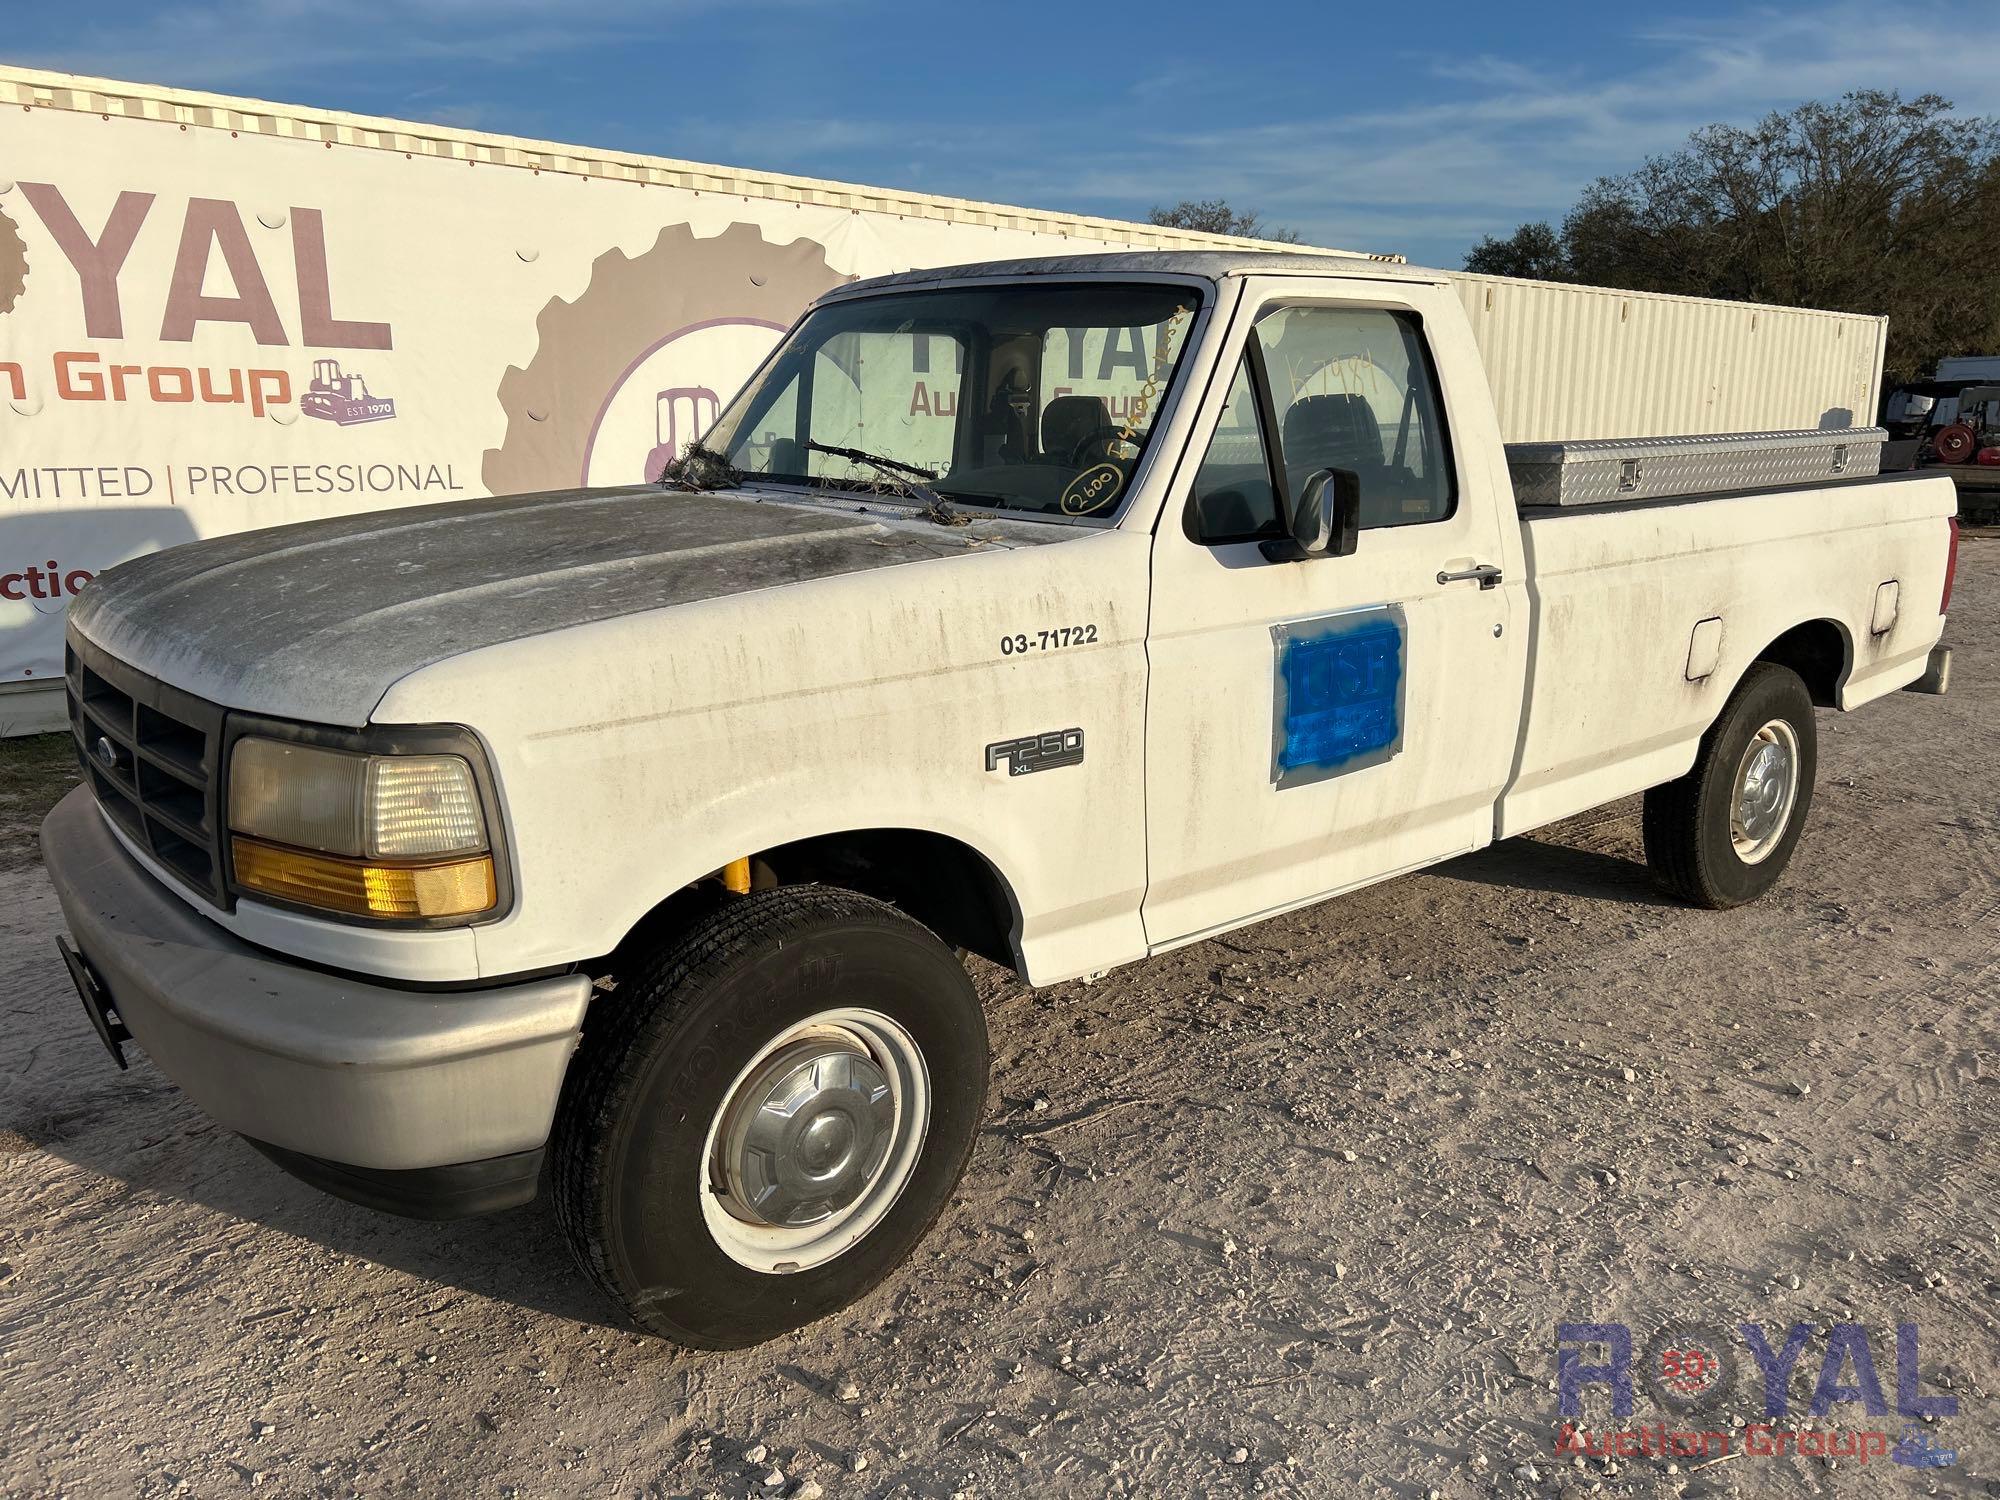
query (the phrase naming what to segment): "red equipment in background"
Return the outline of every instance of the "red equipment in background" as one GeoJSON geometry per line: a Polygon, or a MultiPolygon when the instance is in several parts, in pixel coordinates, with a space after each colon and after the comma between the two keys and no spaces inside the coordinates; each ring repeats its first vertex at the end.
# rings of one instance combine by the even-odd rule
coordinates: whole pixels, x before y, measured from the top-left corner
{"type": "Polygon", "coordinates": [[[1939,463],[1954,465],[1972,462],[1980,449],[1979,434],[1968,424],[1956,422],[1939,430],[1933,442],[1939,463]]]}

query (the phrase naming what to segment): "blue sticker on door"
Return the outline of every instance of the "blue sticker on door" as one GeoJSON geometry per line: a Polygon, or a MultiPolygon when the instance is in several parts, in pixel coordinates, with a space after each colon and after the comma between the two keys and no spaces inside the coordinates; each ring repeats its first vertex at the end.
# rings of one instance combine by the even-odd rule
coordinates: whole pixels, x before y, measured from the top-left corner
{"type": "Polygon", "coordinates": [[[1399,607],[1387,606],[1273,626],[1276,667],[1273,782],[1281,788],[1322,780],[1388,761],[1401,749],[1405,658],[1405,620],[1399,607]]]}

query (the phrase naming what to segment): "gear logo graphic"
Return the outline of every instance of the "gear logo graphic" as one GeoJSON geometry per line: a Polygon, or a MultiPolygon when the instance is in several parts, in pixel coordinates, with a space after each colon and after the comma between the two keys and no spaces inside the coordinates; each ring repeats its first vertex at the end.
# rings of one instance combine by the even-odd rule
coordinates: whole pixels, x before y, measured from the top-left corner
{"type": "Polygon", "coordinates": [[[702,433],[806,304],[846,278],[827,266],[824,246],[806,238],[773,245],[752,224],[736,223],[716,237],[699,238],[687,224],[664,227],[651,249],[633,258],[614,248],[595,259],[587,288],[573,301],[553,298],[537,317],[537,351],[527,366],[508,368],[497,392],[508,421],[501,445],[484,453],[481,481],[495,495],[571,486],[641,483],[656,478],[661,464],[702,433]]]}
{"type": "Polygon", "coordinates": [[[25,243],[16,225],[4,211],[0,211],[0,314],[11,312],[24,290],[28,269],[25,243]]]}

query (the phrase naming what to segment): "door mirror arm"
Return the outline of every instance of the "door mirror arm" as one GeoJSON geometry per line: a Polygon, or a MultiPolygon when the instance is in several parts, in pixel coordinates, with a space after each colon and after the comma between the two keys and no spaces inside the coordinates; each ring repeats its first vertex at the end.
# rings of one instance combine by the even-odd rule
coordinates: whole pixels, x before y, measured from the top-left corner
{"type": "Polygon", "coordinates": [[[1329,468],[1315,471],[1306,481],[1290,518],[1290,536],[1263,541],[1259,549],[1269,562],[1300,562],[1320,558],[1352,555],[1358,547],[1360,492],[1359,474],[1346,470],[1329,468]]]}

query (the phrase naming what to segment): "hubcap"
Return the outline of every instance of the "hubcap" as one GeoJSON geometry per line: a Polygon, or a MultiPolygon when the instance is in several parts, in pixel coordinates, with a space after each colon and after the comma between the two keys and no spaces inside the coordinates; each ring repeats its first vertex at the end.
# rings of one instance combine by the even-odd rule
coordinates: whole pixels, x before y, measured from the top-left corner
{"type": "Polygon", "coordinates": [[[808,1269],[838,1256],[868,1234],[891,1209],[912,1176],[927,1134],[930,1114],[929,1076],[921,1052],[905,1028],[880,1012],[856,1008],[821,1012],[792,1027],[762,1047],[735,1079],[711,1122],[703,1155],[701,1206],[704,1223],[718,1247],[739,1264],[774,1275],[808,1269]]]}
{"type": "Polygon", "coordinates": [[[1760,728],[1747,745],[1738,770],[1732,810],[1732,843],[1737,856],[1746,864],[1759,863],[1775,849],[1787,828],[1797,798],[1799,759],[1797,735],[1789,723],[1776,718],[1760,728]]]}
{"type": "Polygon", "coordinates": [[[797,1040],[764,1061],[736,1091],[724,1129],[721,1157],[726,1186],[724,1207],[749,1223],[797,1227],[815,1223],[852,1204],[879,1172],[893,1138],[895,1109],[888,1079],[882,1068],[844,1036],[797,1040]]]}

